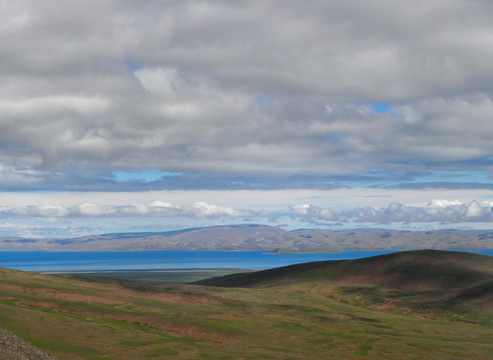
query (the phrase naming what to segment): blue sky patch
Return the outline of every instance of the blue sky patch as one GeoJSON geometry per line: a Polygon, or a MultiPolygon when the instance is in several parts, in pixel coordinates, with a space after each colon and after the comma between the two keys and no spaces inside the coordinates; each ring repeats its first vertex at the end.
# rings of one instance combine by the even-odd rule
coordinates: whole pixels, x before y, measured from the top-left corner
{"type": "Polygon", "coordinates": [[[151,182],[158,181],[165,177],[171,177],[180,176],[182,173],[169,172],[157,170],[141,170],[133,172],[121,171],[116,171],[112,172],[112,175],[110,179],[115,181],[122,182],[142,182],[146,183],[151,182]]]}
{"type": "Polygon", "coordinates": [[[485,172],[481,171],[443,171],[433,170],[427,175],[414,180],[417,182],[443,182],[466,183],[491,183],[492,181],[485,172]]]}
{"type": "Polygon", "coordinates": [[[140,68],[140,66],[138,66],[129,60],[127,58],[124,62],[125,67],[129,69],[134,72],[140,68]]]}
{"type": "Polygon", "coordinates": [[[372,103],[371,106],[372,111],[381,114],[389,112],[393,112],[391,106],[387,104],[381,103],[372,103]]]}

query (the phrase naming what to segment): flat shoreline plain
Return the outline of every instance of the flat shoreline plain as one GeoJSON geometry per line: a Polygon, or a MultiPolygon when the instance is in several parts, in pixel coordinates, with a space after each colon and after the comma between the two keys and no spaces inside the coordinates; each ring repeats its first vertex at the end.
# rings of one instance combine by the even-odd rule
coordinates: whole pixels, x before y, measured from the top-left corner
{"type": "Polygon", "coordinates": [[[202,269],[153,269],[123,270],[86,270],[76,271],[43,271],[38,273],[45,275],[54,275],[67,276],[77,278],[103,278],[120,280],[145,282],[159,284],[171,283],[180,284],[184,284],[215,277],[247,272],[256,271],[252,269],[228,268],[204,268],[202,269]]]}

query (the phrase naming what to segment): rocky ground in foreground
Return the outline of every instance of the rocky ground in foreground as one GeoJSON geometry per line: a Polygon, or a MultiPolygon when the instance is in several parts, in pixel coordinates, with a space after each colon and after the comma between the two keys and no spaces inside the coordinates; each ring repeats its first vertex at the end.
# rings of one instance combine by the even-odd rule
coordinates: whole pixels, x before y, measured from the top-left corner
{"type": "Polygon", "coordinates": [[[58,360],[53,356],[49,355],[18,337],[9,332],[5,330],[0,328],[0,359],[5,360],[58,360]]]}

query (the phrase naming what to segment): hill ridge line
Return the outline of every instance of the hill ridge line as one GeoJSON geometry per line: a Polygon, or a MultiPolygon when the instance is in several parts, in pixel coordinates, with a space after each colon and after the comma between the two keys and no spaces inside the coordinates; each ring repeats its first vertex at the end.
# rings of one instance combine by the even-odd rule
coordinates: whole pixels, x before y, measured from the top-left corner
{"type": "Polygon", "coordinates": [[[488,230],[458,231],[410,231],[375,229],[334,230],[314,229],[301,229],[289,231],[274,226],[254,224],[238,224],[206,227],[198,227],[159,232],[135,232],[96,234],[70,238],[56,239],[40,239],[0,237],[0,251],[141,251],[164,250],[206,250],[229,251],[271,251],[275,253],[330,253],[344,251],[398,251],[428,248],[444,250],[474,250],[493,249],[493,232],[488,230]]]}

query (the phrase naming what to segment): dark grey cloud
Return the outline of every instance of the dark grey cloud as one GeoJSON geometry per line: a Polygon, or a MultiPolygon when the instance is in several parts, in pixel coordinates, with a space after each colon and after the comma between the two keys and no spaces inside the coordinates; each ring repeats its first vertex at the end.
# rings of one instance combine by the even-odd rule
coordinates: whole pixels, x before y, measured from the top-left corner
{"type": "MultiPolygon", "coordinates": [[[[85,186],[102,189],[140,186],[136,184],[118,184],[107,179],[113,170],[158,169],[180,173],[198,188],[208,188],[206,176],[218,177],[224,185],[249,182],[248,188],[271,181],[270,187],[304,187],[294,180],[297,175],[357,179],[377,169],[389,177],[412,181],[415,174],[425,173],[431,169],[491,171],[493,97],[492,2],[446,0],[399,2],[387,0],[367,1],[139,1],[84,1],[0,1],[0,187],[7,189],[61,187],[82,190],[85,186]],[[372,104],[384,104],[389,111],[376,111],[372,104]]],[[[166,186],[165,179],[153,186],[166,186]]],[[[317,186],[333,186],[322,181],[317,186]]]]}

